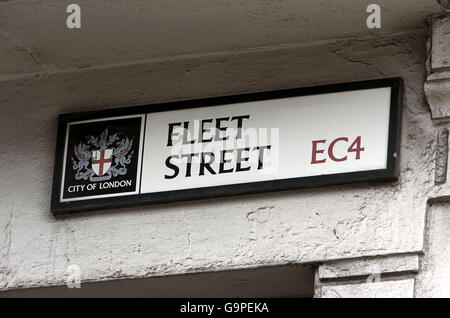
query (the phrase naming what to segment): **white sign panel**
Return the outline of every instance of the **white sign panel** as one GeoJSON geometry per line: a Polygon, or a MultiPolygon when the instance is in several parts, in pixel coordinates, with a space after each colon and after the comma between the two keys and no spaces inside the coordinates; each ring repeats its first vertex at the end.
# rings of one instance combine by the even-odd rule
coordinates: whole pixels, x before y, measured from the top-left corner
{"type": "Polygon", "coordinates": [[[59,140],[61,163],[54,171],[58,194],[54,193],[53,210],[63,212],[133,204],[216,197],[361,181],[392,180],[396,178],[397,145],[401,99],[401,79],[387,79],[381,80],[226,97],[203,100],[128,108],[107,111],[99,119],[99,113],[66,115],[61,118],[60,135],[64,133],[64,141],[59,140]]]}

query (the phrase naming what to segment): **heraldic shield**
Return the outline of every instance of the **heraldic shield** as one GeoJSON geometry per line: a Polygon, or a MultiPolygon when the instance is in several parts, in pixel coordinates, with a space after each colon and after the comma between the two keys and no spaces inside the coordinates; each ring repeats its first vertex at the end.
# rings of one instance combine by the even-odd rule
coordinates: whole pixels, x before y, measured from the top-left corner
{"type": "Polygon", "coordinates": [[[111,168],[113,151],[112,149],[106,149],[102,151],[96,150],[92,152],[92,169],[95,173],[97,176],[102,177],[111,168]]]}

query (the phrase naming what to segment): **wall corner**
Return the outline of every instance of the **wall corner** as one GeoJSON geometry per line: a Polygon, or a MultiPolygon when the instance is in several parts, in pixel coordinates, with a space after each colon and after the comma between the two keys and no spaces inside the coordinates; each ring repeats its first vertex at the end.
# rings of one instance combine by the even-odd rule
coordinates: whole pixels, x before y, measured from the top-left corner
{"type": "Polygon", "coordinates": [[[419,271],[419,253],[409,253],[385,256],[340,260],[323,264],[318,267],[316,274],[315,298],[413,298],[415,294],[415,286],[416,276],[419,271]]]}
{"type": "Polygon", "coordinates": [[[427,61],[427,79],[424,86],[425,95],[430,108],[433,119],[439,119],[450,118],[450,14],[444,16],[432,18],[430,22],[431,26],[430,36],[427,45],[427,50],[428,54],[427,61]]]}

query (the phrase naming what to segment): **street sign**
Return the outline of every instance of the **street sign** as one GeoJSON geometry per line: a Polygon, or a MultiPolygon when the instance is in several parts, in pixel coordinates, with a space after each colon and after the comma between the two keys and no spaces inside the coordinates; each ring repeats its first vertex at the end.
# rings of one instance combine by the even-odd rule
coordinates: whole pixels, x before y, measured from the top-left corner
{"type": "Polygon", "coordinates": [[[391,181],[397,179],[398,145],[402,97],[402,81],[398,78],[386,79],[231,96],[61,115],[59,127],[52,202],[52,210],[55,214],[86,210],[227,196],[365,181],[391,181]]]}

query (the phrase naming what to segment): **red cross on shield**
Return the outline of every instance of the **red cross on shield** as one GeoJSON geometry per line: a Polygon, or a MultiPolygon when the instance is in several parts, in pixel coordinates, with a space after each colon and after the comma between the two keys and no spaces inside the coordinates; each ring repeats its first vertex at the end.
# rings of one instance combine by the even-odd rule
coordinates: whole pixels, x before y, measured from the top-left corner
{"type": "Polygon", "coordinates": [[[102,176],[110,169],[112,162],[111,158],[113,153],[113,149],[106,149],[102,151],[97,150],[92,152],[93,159],[92,166],[93,171],[98,175],[96,176],[102,176]]]}

